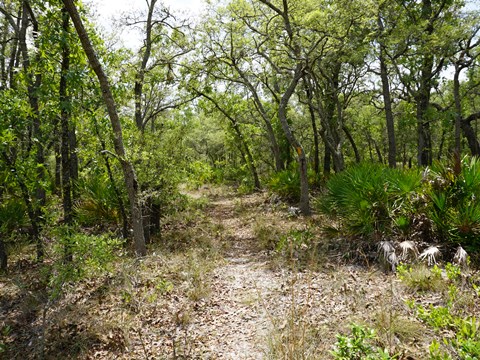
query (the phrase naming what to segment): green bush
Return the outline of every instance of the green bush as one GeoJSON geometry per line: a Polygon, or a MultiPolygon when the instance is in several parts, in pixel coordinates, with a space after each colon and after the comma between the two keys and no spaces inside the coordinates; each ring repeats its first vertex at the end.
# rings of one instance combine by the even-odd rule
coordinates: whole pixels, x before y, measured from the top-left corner
{"type": "Polygon", "coordinates": [[[377,347],[372,344],[376,338],[375,330],[360,325],[352,324],[351,327],[351,336],[341,335],[337,335],[337,341],[332,352],[331,352],[335,360],[379,360],[383,359],[386,360],[399,358],[396,356],[390,356],[386,350],[383,350],[377,347]]]}
{"type": "Polygon", "coordinates": [[[429,210],[428,214],[433,223],[437,235],[441,240],[461,244],[467,248],[478,248],[478,236],[480,233],[480,205],[477,200],[480,196],[480,160],[477,158],[464,157],[459,164],[448,164],[438,162],[433,166],[429,176],[429,181],[428,194],[430,202],[429,210]]]}
{"type": "Polygon", "coordinates": [[[380,164],[364,163],[348,169],[330,178],[326,185],[326,193],[319,203],[319,210],[328,215],[335,215],[343,222],[344,228],[354,235],[371,235],[376,232],[389,233],[395,230],[399,230],[403,233],[408,231],[419,202],[417,191],[421,190],[422,176],[418,171],[398,169],[391,169],[380,164]]]}
{"type": "Polygon", "coordinates": [[[299,200],[300,196],[300,179],[299,174],[297,169],[289,169],[274,173],[267,183],[268,189],[274,193],[285,199],[294,201],[299,200]]]}
{"type": "Polygon", "coordinates": [[[0,234],[8,235],[16,229],[20,227],[25,226],[28,222],[26,214],[26,207],[20,199],[14,198],[3,198],[0,207],[0,234]]]}
{"type": "MultiPolygon", "coordinates": [[[[107,175],[99,172],[94,172],[79,181],[78,187],[79,191],[79,197],[80,201],[76,203],[75,208],[76,218],[80,224],[89,226],[101,223],[118,223],[120,216],[118,196],[116,195],[114,187],[107,175]]],[[[128,204],[125,199],[124,204],[128,204]]]]}
{"type": "Polygon", "coordinates": [[[193,187],[197,188],[205,184],[212,182],[214,178],[214,171],[212,167],[208,163],[201,161],[194,161],[189,164],[187,172],[188,172],[187,177],[188,183],[193,187]]]}

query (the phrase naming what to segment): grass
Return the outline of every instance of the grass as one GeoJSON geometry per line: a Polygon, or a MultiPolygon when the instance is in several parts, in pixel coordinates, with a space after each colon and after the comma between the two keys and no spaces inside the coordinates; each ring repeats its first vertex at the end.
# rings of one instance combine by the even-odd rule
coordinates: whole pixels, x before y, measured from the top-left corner
{"type": "Polygon", "coordinates": [[[441,292],[446,290],[447,285],[442,278],[441,271],[430,268],[423,264],[417,264],[412,266],[404,265],[400,265],[397,269],[399,277],[409,290],[413,292],[421,292],[434,291],[441,292]]]}
{"type": "Polygon", "coordinates": [[[282,230],[273,222],[269,221],[261,217],[256,219],[253,225],[253,232],[256,239],[258,245],[260,249],[267,250],[274,250],[282,235],[282,230]]]}

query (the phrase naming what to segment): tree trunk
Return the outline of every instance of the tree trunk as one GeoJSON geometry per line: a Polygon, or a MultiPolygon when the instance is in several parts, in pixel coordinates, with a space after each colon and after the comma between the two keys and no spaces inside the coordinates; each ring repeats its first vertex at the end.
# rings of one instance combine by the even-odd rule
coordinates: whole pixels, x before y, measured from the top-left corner
{"type": "MultiPolygon", "coordinates": [[[[33,206],[34,224],[38,231],[35,232],[36,239],[37,261],[43,261],[44,253],[44,246],[40,234],[43,223],[43,209],[46,204],[46,192],[43,186],[45,178],[45,170],[46,166],[43,145],[43,135],[41,130],[40,113],[38,94],[42,79],[42,74],[38,72],[32,73],[31,65],[27,45],[26,35],[29,22],[31,20],[33,27],[33,32],[37,34],[39,30],[38,24],[32,13],[29,3],[25,0],[23,2],[21,22],[21,27],[19,33],[19,45],[23,60],[23,67],[28,79],[27,88],[29,103],[32,111],[31,115],[32,125],[32,143],[35,138],[35,154],[37,178],[37,184],[35,190],[35,205],[33,206]]],[[[39,53],[37,53],[36,60],[39,61],[39,53]]]]}
{"type": "Polygon", "coordinates": [[[431,138],[430,125],[429,121],[426,117],[429,104],[429,96],[425,93],[417,96],[417,109],[416,113],[417,119],[417,148],[418,150],[417,155],[417,159],[419,166],[427,166],[431,165],[432,161],[431,150],[431,138]]]}
{"type": "Polygon", "coordinates": [[[459,79],[461,68],[458,64],[455,64],[455,71],[454,75],[453,88],[455,108],[455,152],[459,157],[461,153],[461,132],[462,112],[460,94],[460,83],[459,79]]]}
{"type": "Polygon", "coordinates": [[[311,214],[309,199],[309,188],[307,170],[307,159],[303,148],[292,132],[287,120],[287,108],[289,100],[293,94],[302,74],[302,64],[298,63],[295,69],[294,76],[287,89],[281,98],[278,111],[279,119],[286,137],[290,144],[296,151],[300,177],[300,202],[299,207],[302,214],[307,216],[311,214]]]}
{"type": "Polygon", "coordinates": [[[0,66],[1,70],[0,81],[0,90],[7,88],[8,75],[6,66],[7,52],[7,38],[9,26],[8,21],[5,17],[4,19],[2,29],[2,33],[0,43],[1,41],[0,56],[0,66]]]}
{"type": "Polygon", "coordinates": [[[62,8],[62,24],[63,38],[61,43],[62,49],[62,53],[61,72],[59,90],[59,98],[61,117],[61,162],[62,168],[62,192],[64,216],[64,220],[65,224],[70,225],[73,219],[73,210],[71,192],[71,169],[70,158],[69,135],[69,125],[70,115],[69,110],[71,99],[68,93],[68,88],[67,79],[70,66],[70,50],[68,44],[69,21],[69,17],[65,8],[62,8]]]}
{"type": "Polygon", "coordinates": [[[471,125],[472,118],[463,118],[462,113],[460,90],[460,83],[459,79],[462,68],[458,63],[455,67],[454,82],[454,87],[453,87],[455,106],[455,152],[460,155],[461,153],[461,131],[467,140],[470,151],[473,156],[480,156],[480,145],[476,135],[475,131],[471,125]]]}
{"type": "Polygon", "coordinates": [[[102,149],[102,155],[104,159],[107,172],[109,179],[117,199],[119,207],[122,220],[122,235],[124,239],[128,239],[129,234],[128,231],[128,219],[122,196],[115,182],[115,181],[106,150],[106,145],[104,140],[100,133],[97,120],[93,115],[94,128],[102,149]]]}
{"type": "Polygon", "coordinates": [[[333,167],[336,173],[343,171],[345,166],[343,152],[342,148],[343,144],[343,139],[341,134],[343,127],[342,114],[341,107],[338,96],[339,88],[339,78],[341,67],[341,63],[336,63],[332,65],[331,76],[326,78],[326,90],[323,91],[317,87],[317,101],[319,104],[323,101],[324,105],[322,110],[318,109],[323,127],[322,136],[326,146],[329,150],[333,163],[333,167]]]}
{"type": "MultiPolygon", "coordinates": [[[[38,258],[39,243],[42,244],[39,239],[40,239],[40,227],[39,220],[35,211],[28,188],[26,184],[20,177],[15,165],[14,161],[4,152],[2,152],[2,156],[9,167],[11,172],[14,176],[20,188],[23,200],[27,209],[27,213],[32,227],[32,231],[31,233],[32,239],[37,245],[37,260],[42,260],[42,257],[38,258]]],[[[43,247],[40,249],[43,250],[43,247]]],[[[43,252],[41,255],[43,256],[43,252]]]]}
{"type": "Polygon", "coordinates": [[[324,171],[324,175],[330,175],[331,171],[331,153],[329,147],[325,145],[324,161],[324,165],[323,169],[324,171]]]}
{"type": "Polygon", "coordinates": [[[353,149],[355,155],[356,163],[360,163],[361,161],[360,153],[359,152],[353,137],[350,132],[346,126],[343,126],[343,130],[353,149]]]}
{"type": "MultiPolygon", "coordinates": [[[[73,221],[73,209],[71,189],[71,171],[70,154],[69,137],[70,107],[71,99],[68,93],[68,85],[67,81],[70,64],[70,51],[68,42],[69,22],[69,16],[65,8],[62,8],[62,30],[63,34],[61,43],[62,51],[61,72],[59,88],[59,93],[61,133],[61,152],[62,194],[64,218],[64,224],[69,227],[73,221]]],[[[66,262],[71,262],[73,258],[71,247],[67,239],[64,246],[64,254],[66,262]]]]}
{"type": "Polygon", "coordinates": [[[284,170],[285,168],[281,155],[281,151],[276,137],[275,132],[270,119],[255,88],[246,75],[236,64],[235,68],[237,72],[243,80],[245,85],[249,90],[252,96],[254,104],[264,122],[266,128],[267,136],[269,140],[271,148],[275,163],[275,170],[278,172],[284,170]]]}
{"type": "Polygon", "coordinates": [[[72,121],[70,124],[69,133],[70,163],[71,168],[70,173],[71,183],[72,187],[71,191],[72,195],[72,201],[74,202],[78,198],[77,189],[77,184],[79,176],[79,170],[77,150],[77,146],[76,127],[72,121]]]}
{"type": "Polygon", "coordinates": [[[122,130],[115,103],[107,77],[99,61],[88,36],[73,0],[62,0],[72,19],[84,50],[88,58],[90,65],[98,77],[104,101],[108,111],[114,136],[113,137],[115,151],[121,163],[131,208],[135,249],[138,256],[142,256],[146,255],[146,246],[143,232],[142,217],[142,212],[139,197],[139,189],[135,171],[133,166],[126,158],[126,153],[124,147],[122,130]]]}
{"type": "MultiPolygon", "coordinates": [[[[430,123],[427,112],[430,105],[430,94],[432,86],[432,82],[434,62],[434,54],[428,50],[424,52],[420,73],[419,88],[415,95],[416,105],[417,129],[417,134],[418,138],[417,143],[417,161],[420,166],[428,166],[432,164],[432,149],[430,123]]],[[[430,0],[423,0],[422,5],[422,14],[421,19],[425,21],[430,21],[433,12],[432,5],[430,0]]],[[[426,34],[430,35],[434,32],[433,24],[430,22],[425,30],[426,34]]]]}
{"type": "Polygon", "coordinates": [[[314,162],[314,173],[318,176],[320,172],[319,145],[319,134],[316,122],[315,115],[315,110],[313,106],[313,94],[308,85],[306,85],[305,88],[308,100],[308,105],[312,128],[314,143],[314,152],[313,156],[314,162]]]}
{"type": "Polygon", "coordinates": [[[160,232],[160,227],[161,209],[160,204],[158,204],[154,202],[152,205],[151,218],[151,233],[156,234],[160,232]]]}
{"type": "Polygon", "coordinates": [[[446,134],[446,130],[444,129],[443,128],[441,138],[439,146],[439,148],[437,156],[437,160],[440,161],[443,155],[443,150],[445,142],[446,134]]]}
{"type": "Polygon", "coordinates": [[[55,193],[60,196],[61,194],[61,180],[62,174],[61,176],[62,169],[61,160],[62,162],[61,151],[61,141],[57,140],[62,137],[61,136],[58,132],[58,123],[54,132],[56,139],[55,138],[54,142],[55,166],[55,193]]]}
{"type": "MultiPolygon", "coordinates": [[[[9,88],[13,90],[16,86],[14,79],[15,70],[18,65],[19,51],[18,46],[19,48],[19,36],[14,36],[12,40],[8,67],[9,73],[8,78],[9,76],[9,88]]],[[[18,29],[20,28],[22,19],[22,12],[21,7],[18,11],[16,26],[15,28],[18,29]]]]}
{"type": "Polygon", "coordinates": [[[480,143],[479,143],[475,129],[473,128],[471,124],[471,120],[468,118],[461,120],[461,127],[464,135],[467,140],[472,156],[480,156],[480,143]]]}
{"type": "Polygon", "coordinates": [[[382,154],[378,145],[376,141],[374,140],[376,139],[372,139],[372,141],[374,145],[376,153],[377,153],[378,161],[382,164],[384,163],[382,154]]]}
{"type": "MultiPolygon", "coordinates": [[[[395,168],[396,166],[396,145],[394,123],[394,118],[392,108],[392,103],[390,91],[390,87],[388,75],[388,71],[386,62],[385,57],[385,48],[384,44],[380,40],[380,52],[379,56],[380,66],[380,70],[382,85],[382,91],[384,102],[385,115],[387,132],[388,142],[388,163],[390,167],[395,168]]],[[[384,28],[383,23],[380,16],[378,16],[378,23],[379,29],[383,34],[384,28]]]]}
{"type": "Polygon", "coordinates": [[[142,61],[136,75],[135,80],[134,90],[135,104],[135,120],[137,128],[142,131],[144,130],[144,117],[142,113],[142,106],[143,87],[145,75],[146,67],[151,54],[152,41],[151,37],[152,29],[152,21],[153,13],[155,6],[157,0],[151,0],[149,4],[146,26],[146,37],[144,42],[145,46],[145,50],[142,56],[142,61]]]}

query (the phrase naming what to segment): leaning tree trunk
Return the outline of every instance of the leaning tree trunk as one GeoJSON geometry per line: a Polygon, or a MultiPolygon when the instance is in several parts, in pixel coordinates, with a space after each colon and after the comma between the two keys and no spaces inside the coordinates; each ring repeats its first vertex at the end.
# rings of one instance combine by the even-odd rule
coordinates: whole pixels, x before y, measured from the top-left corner
{"type": "Polygon", "coordinates": [[[255,190],[261,190],[261,185],[260,181],[253,157],[247,142],[246,141],[235,118],[234,118],[226,111],[221,107],[215,99],[207,94],[196,89],[194,89],[198,94],[204,97],[212,103],[230,122],[234,131],[239,142],[239,149],[245,164],[249,167],[254,183],[255,190]]]}
{"type": "Polygon", "coordinates": [[[139,189],[135,171],[133,165],[126,158],[126,154],[123,142],[123,137],[121,125],[116,106],[106,74],[105,74],[92,45],[73,0],[63,0],[64,5],[71,17],[85,52],[88,58],[90,65],[98,77],[104,101],[110,118],[112,129],[114,134],[113,139],[115,151],[121,163],[131,208],[135,249],[138,256],[142,256],[146,255],[146,248],[143,230],[141,205],[139,199],[139,189]]]}
{"type": "Polygon", "coordinates": [[[275,163],[275,171],[279,172],[285,169],[284,164],[282,160],[280,147],[277,140],[273,126],[266,110],[263,105],[261,100],[254,87],[249,81],[247,76],[242,72],[238,66],[236,66],[236,69],[239,74],[244,80],[245,85],[249,90],[252,96],[254,104],[264,122],[268,140],[269,140],[272,153],[275,163]]]}
{"type": "Polygon", "coordinates": [[[348,129],[344,124],[342,128],[345,134],[351,145],[355,155],[356,163],[360,163],[361,161],[361,157],[358,148],[352,135],[348,129]]]}
{"type": "Polygon", "coordinates": [[[480,144],[477,138],[475,130],[471,125],[471,121],[476,120],[480,115],[480,114],[473,114],[467,118],[463,118],[462,113],[461,101],[460,92],[460,83],[459,79],[462,68],[458,64],[456,67],[454,77],[454,84],[453,88],[455,104],[456,115],[455,116],[455,151],[457,154],[461,154],[461,132],[462,132],[467,141],[472,156],[480,156],[480,144]]]}
{"type": "Polygon", "coordinates": [[[469,119],[471,117],[464,119],[461,120],[461,125],[462,131],[464,135],[467,140],[472,156],[476,156],[480,157],[480,144],[477,137],[475,129],[472,127],[471,122],[469,119]]]}

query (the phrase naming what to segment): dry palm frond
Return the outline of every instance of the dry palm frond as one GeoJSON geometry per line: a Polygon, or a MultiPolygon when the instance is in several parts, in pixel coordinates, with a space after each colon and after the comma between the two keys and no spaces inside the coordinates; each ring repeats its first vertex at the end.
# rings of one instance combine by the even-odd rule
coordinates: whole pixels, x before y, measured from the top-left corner
{"type": "Polygon", "coordinates": [[[400,258],[401,262],[407,260],[410,256],[414,258],[414,259],[418,257],[419,253],[416,245],[415,242],[411,241],[404,241],[399,244],[400,248],[402,251],[400,258]]]}
{"type": "Polygon", "coordinates": [[[397,256],[395,252],[396,251],[392,251],[388,256],[386,260],[391,266],[392,272],[394,272],[396,271],[396,267],[399,263],[398,257],[397,256]]]}
{"type": "Polygon", "coordinates": [[[378,250],[379,254],[383,256],[383,258],[387,259],[390,253],[395,252],[395,249],[393,245],[390,241],[380,241],[378,244],[378,250]]]}
{"type": "Polygon", "coordinates": [[[457,250],[454,257],[454,262],[459,265],[463,267],[466,267],[468,264],[468,253],[460,246],[458,246],[457,250]]]}
{"type": "Polygon", "coordinates": [[[395,249],[393,244],[389,241],[382,241],[378,243],[378,248],[379,256],[383,265],[385,268],[386,271],[389,264],[394,273],[398,264],[398,258],[395,252],[395,249]]]}
{"type": "Polygon", "coordinates": [[[420,254],[419,259],[422,260],[428,259],[427,260],[429,266],[436,264],[436,257],[440,255],[441,255],[441,253],[439,247],[435,246],[431,246],[425,250],[420,254]]]}

